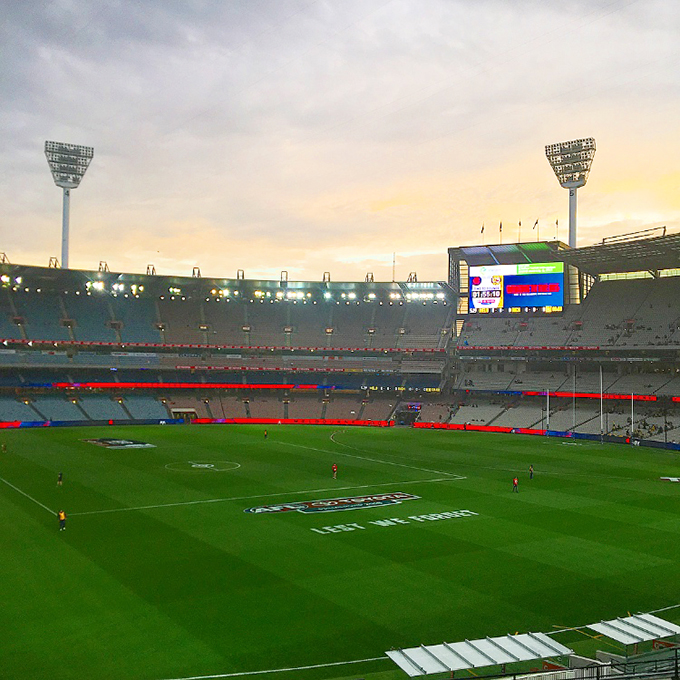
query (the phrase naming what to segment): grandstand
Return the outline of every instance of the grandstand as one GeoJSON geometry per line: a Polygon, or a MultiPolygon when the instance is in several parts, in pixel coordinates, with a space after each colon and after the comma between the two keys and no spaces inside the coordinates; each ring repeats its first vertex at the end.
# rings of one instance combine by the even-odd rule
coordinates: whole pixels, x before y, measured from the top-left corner
{"type": "Polygon", "coordinates": [[[440,393],[457,307],[445,282],[375,283],[287,282],[164,277],[3,265],[0,295],[0,331],[3,348],[0,354],[0,421],[82,422],[217,419],[221,418],[347,420],[387,418],[401,393],[440,393]]]}
{"type": "MultiPolygon", "coordinates": [[[[573,250],[557,242],[450,248],[448,282],[391,283],[259,281],[168,277],[53,269],[2,264],[0,298],[0,420],[12,422],[129,422],[167,419],[376,420],[394,418],[402,403],[416,403],[418,422],[565,431],[595,435],[634,436],[671,443],[680,440],[680,366],[677,360],[680,331],[679,235],[643,235],[573,250]],[[559,272],[565,293],[560,305],[543,308],[534,304],[506,309],[472,309],[471,274],[495,267],[517,267],[517,272],[559,272]]],[[[507,291],[529,291],[520,278],[507,291]]]]}
{"type": "Polygon", "coordinates": [[[451,288],[458,293],[457,335],[451,374],[452,402],[461,401],[451,422],[482,422],[499,427],[547,429],[603,435],[633,436],[659,442],[676,442],[679,438],[676,429],[680,367],[677,361],[678,332],[680,312],[679,235],[633,235],[586,248],[568,249],[558,243],[530,244],[449,249],[451,288]],[[564,306],[556,309],[531,306],[499,310],[471,310],[468,277],[490,266],[538,262],[561,263],[564,268],[564,306]],[[645,416],[648,407],[653,415],[645,416]]]}

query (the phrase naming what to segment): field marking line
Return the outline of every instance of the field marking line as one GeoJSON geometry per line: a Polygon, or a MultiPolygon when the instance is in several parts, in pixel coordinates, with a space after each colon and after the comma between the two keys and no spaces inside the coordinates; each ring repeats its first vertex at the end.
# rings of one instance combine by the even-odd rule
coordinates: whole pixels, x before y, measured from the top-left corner
{"type": "Polygon", "coordinates": [[[364,489],[386,486],[400,486],[411,484],[451,481],[449,477],[439,478],[389,482],[385,483],[369,484],[357,486],[335,487],[297,491],[290,491],[239,497],[233,497],[209,499],[141,506],[69,513],[71,517],[76,516],[92,515],[162,508],[233,501],[250,500],[281,496],[317,493],[332,491],[342,491],[364,489]]]}
{"type": "MultiPolygon", "coordinates": [[[[594,473],[575,473],[567,471],[553,471],[541,470],[539,474],[543,476],[548,475],[564,477],[575,477],[580,478],[617,480],[630,481],[637,481],[637,478],[612,475],[605,475],[594,473]]],[[[476,470],[489,470],[507,472],[517,472],[517,467],[504,467],[480,465],[472,463],[464,463],[458,462],[457,464],[464,467],[472,468],[476,470]]],[[[357,451],[362,451],[356,447],[342,443],[333,438],[336,434],[345,432],[347,430],[338,430],[330,435],[330,439],[335,443],[341,446],[357,451]]],[[[415,469],[449,475],[452,478],[461,479],[467,479],[467,477],[441,471],[435,471],[424,468],[413,468],[415,469]]],[[[375,460],[377,462],[383,462],[387,464],[398,465],[405,467],[411,467],[407,465],[394,462],[375,460]]],[[[338,454],[349,456],[352,454],[338,454]]],[[[315,449],[313,450],[324,451],[321,449],[315,449]]],[[[374,460],[366,457],[366,460],[374,460]]],[[[294,447],[299,445],[290,444],[294,447]]],[[[578,446],[583,446],[579,442],[578,446]]],[[[354,457],[361,458],[359,455],[354,457]]]]}
{"type": "Polygon", "coordinates": [[[680,604],[674,604],[676,605],[672,605],[657,609],[650,612],[651,614],[669,610],[672,609],[680,607],[680,604]]]}
{"type": "Polygon", "coordinates": [[[16,491],[44,509],[56,517],[57,513],[45,505],[3,478],[0,477],[0,481],[1,481],[16,491]]]}
{"type": "MultiPolygon", "coordinates": [[[[414,466],[402,463],[371,458],[354,454],[343,453],[302,445],[285,442],[278,442],[284,445],[316,451],[326,453],[332,455],[339,455],[377,463],[396,466],[435,474],[444,475],[451,479],[460,480],[466,479],[466,477],[443,471],[414,466]]],[[[331,434],[331,440],[338,445],[357,450],[356,448],[336,441],[331,434]]]]}
{"type": "Polygon", "coordinates": [[[387,655],[378,657],[340,662],[327,663],[288,668],[271,669],[267,670],[241,672],[221,674],[206,675],[167,679],[165,680],[212,680],[216,679],[238,677],[267,674],[285,672],[306,670],[311,669],[324,668],[377,661],[388,659],[387,655]]]}
{"type": "MultiPolygon", "coordinates": [[[[425,468],[417,467],[401,463],[390,461],[386,461],[378,459],[374,459],[351,454],[339,454],[365,460],[403,467],[440,474],[444,474],[453,478],[462,480],[467,478],[467,477],[438,470],[432,470],[425,468]]],[[[355,451],[362,451],[362,449],[340,442],[333,437],[340,432],[346,432],[342,430],[331,433],[330,437],[331,441],[340,446],[351,449],[355,451]]]]}

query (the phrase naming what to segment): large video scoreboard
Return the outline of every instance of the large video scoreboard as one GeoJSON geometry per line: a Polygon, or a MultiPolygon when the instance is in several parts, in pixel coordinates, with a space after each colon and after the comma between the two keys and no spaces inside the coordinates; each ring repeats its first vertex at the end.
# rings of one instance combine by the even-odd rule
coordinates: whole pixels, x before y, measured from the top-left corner
{"type": "Polygon", "coordinates": [[[507,313],[540,312],[551,313],[563,311],[565,301],[564,290],[564,263],[560,262],[534,263],[473,266],[469,266],[469,313],[507,313]]]}

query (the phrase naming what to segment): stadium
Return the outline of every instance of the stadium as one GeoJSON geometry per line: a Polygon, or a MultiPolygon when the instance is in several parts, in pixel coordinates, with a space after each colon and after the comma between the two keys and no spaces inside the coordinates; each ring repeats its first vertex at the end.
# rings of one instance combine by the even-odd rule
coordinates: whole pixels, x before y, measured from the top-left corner
{"type": "Polygon", "coordinates": [[[451,247],[448,281],[355,282],[260,280],[144,275],[10,264],[5,257],[1,271],[0,425],[3,445],[0,497],[5,519],[3,581],[23,583],[5,598],[3,616],[14,623],[2,646],[6,677],[214,678],[218,677],[335,678],[466,677],[527,673],[580,677],[585,673],[670,677],[677,669],[677,496],[680,407],[679,236],[658,229],[576,249],[557,241],[451,247]],[[59,511],[66,512],[68,532],[55,532],[59,511]],[[79,643],[53,646],[54,634],[79,643]]]}
{"type": "Polygon", "coordinates": [[[7,4],[2,31],[0,192],[0,457],[0,678],[11,680],[404,680],[680,680],[680,221],[677,118],[678,8],[667,2],[533,3],[389,0],[88,3],[78,0],[7,4]],[[577,222],[577,190],[584,190],[583,221],[577,222]],[[61,253],[54,253],[61,213],[61,253]]]}

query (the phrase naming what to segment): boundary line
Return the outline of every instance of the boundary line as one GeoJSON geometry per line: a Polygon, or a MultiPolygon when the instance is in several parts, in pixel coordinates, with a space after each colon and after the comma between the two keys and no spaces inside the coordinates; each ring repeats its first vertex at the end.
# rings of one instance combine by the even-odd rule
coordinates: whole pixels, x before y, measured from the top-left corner
{"type": "MultiPolygon", "coordinates": [[[[596,473],[575,473],[567,471],[561,471],[541,470],[539,475],[543,476],[548,475],[566,477],[584,477],[590,479],[600,479],[630,481],[637,481],[637,478],[614,475],[604,475],[596,473]]],[[[476,470],[488,470],[513,473],[518,471],[516,467],[503,467],[482,465],[471,463],[465,463],[457,462],[459,466],[476,470]]],[[[357,451],[363,450],[334,439],[334,435],[348,432],[344,430],[337,430],[331,434],[329,438],[335,443],[341,446],[357,451]]],[[[442,471],[435,471],[440,474],[449,475],[452,480],[461,480],[468,479],[468,477],[442,471]]],[[[412,467],[405,464],[380,460],[376,459],[364,458],[367,460],[406,467],[412,467]]],[[[559,442],[563,445],[573,445],[582,446],[585,444],[578,442],[559,442]]],[[[425,468],[412,468],[415,469],[434,472],[425,468]]],[[[643,480],[645,481],[655,480],[658,478],[655,477],[643,480]]],[[[351,454],[337,453],[340,455],[351,456],[351,454]]],[[[360,456],[352,456],[357,458],[364,459],[360,456]]],[[[326,452],[321,449],[313,449],[319,451],[326,452]]],[[[299,445],[289,444],[293,446],[301,446],[299,445]]]]}
{"type": "Polygon", "coordinates": [[[387,655],[378,657],[340,662],[327,663],[288,668],[272,669],[256,671],[238,672],[234,673],[192,676],[181,678],[165,679],[168,680],[206,680],[247,676],[276,673],[294,671],[341,666],[352,664],[357,664],[388,659],[387,655]]]}
{"type": "MultiPolygon", "coordinates": [[[[467,477],[448,472],[409,465],[408,464],[360,456],[359,455],[326,450],[313,447],[285,442],[278,442],[284,445],[326,453],[332,455],[339,455],[382,464],[389,465],[442,475],[446,475],[450,480],[462,480],[467,477]]],[[[329,438],[336,444],[354,450],[359,450],[354,447],[339,442],[333,438],[336,433],[332,433],[329,438]]]]}
{"type": "MultiPolygon", "coordinates": [[[[229,678],[260,675],[282,672],[299,671],[303,670],[357,664],[388,659],[387,656],[378,657],[342,662],[337,662],[296,667],[292,668],[268,669],[269,670],[238,672],[234,673],[206,675],[167,679],[165,680],[218,680],[224,678],[229,678]]],[[[579,631],[587,625],[568,627],[546,633],[549,636],[571,631],[579,631]]],[[[680,607],[680,603],[653,610],[649,613],[653,614],[680,607]]]]}
{"type": "Polygon", "coordinates": [[[57,513],[28,494],[12,484],[3,478],[0,477],[0,481],[1,481],[19,493],[27,498],[47,511],[55,517],[57,513]]]}
{"type": "Polygon", "coordinates": [[[69,513],[71,517],[78,516],[92,515],[172,507],[244,500],[250,500],[280,496],[317,493],[332,491],[342,491],[364,489],[385,486],[389,486],[435,482],[452,481],[448,478],[436,478],[432,479],[425,479],[361,485],[360,486],[334,487],[296,491],[289,491],[249,496],[205,499],[200,500],[131,507],[125,507],[110,509],[69,513]]]}

